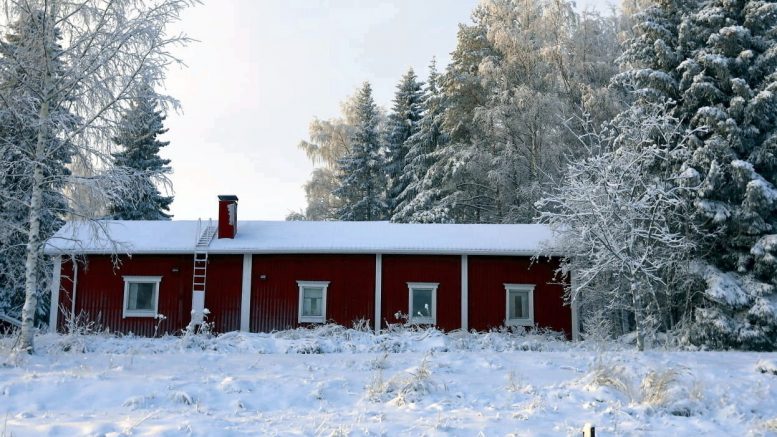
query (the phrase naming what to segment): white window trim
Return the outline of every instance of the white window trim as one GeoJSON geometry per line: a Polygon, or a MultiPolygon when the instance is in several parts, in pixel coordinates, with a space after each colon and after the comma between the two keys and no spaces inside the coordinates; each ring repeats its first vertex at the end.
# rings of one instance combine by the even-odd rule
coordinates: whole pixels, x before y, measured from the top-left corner
{"type": "Polygon", "coordinates": [[[331,281],[306,281],[298,280],[297,283],[299,288],[298,299],[298,323],[326,323],[328,286],[331,281]],[[318,287],[323,288],[322,303],[322,316],[303,316],[303,304],[304,288],[306,287],[318,287]]]}
{"type": "Polygon", "coordinates": [[[158,305],[160,290],[161,276],[123,276],[124,282],[123,313],[123,318],[134,317],[149,317],[156,318],[158,314],[158,305]],[[153,304],[153,310],[127,310],[129,293],[129,285],[132,283],[150,283],[148,282],[156,284],[155,285],[153,304]]]}
{"type": "Polygon", "coordinates": [[[504,283],[505,291],[505,324],[508,326],[527,326],[531,327],[534,326],[534,302],[533,297],[535,285],[533,284],[518,284],[504,283]],[[518,318],[510,319],[510,307],[509,309],[510,301],[509,297],[511,291],[522,292],[528,292],[529,318],[518,318]]]}
{"type": "Polygon", "coordinates": [[[440,283],[409,282],[407,283],[408,289],[408,323],[413,324],[427,324],[436,325],[437,319],[437,290],[440,283]],[[431,317],[423,317],[412,314],[413,304],[413,290],[417,288],[432,289],[432,300],[431,317]]]}

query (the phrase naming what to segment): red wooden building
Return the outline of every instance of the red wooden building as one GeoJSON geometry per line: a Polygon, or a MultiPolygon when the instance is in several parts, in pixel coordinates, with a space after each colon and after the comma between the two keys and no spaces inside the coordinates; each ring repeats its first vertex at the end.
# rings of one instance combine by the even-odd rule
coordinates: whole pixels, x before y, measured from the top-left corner
{"type": "Polygon", "coordinates": [[[564,304],[563,286],[553,281],[559,258],[531,259],[551,237],[551,231],[543,225],[415,224],[371,222],[237,221],[237,196],[219,196],[219,222],[210,226],[197,221],[134,221],[70,222],[48,241],[45,252],[55,258],[50,325],[62,328],[66,314],[82,314],[113,331],[143,335],[179,332],[191,322],[199,323],[205,313],[217,332],[234,331],[266,332],[329,321],[348,326],[358,320],[368,320],[376,330],[400,322],[434,325],[444,330],[486,330],[507,325],[550,328],[577,338],[577,318],[573,307],[564,304]]]}

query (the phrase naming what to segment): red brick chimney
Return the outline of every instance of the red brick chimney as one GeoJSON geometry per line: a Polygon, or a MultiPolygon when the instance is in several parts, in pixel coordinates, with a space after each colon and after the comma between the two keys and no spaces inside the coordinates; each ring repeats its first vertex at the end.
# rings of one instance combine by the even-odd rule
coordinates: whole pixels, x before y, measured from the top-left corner
{"type": "Polygon", "coordinates": [[[234,238],[237,231],[237,204],[238,198],[234,195],[218,195],[219,203],[218,228],[218,238],[234,238]]]}

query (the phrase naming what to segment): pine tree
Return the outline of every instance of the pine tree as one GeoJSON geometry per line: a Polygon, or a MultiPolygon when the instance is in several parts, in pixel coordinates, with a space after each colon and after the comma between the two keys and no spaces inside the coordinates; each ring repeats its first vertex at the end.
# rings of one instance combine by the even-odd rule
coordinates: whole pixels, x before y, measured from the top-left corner
{"type": "MultiPolygon", "coordinates": [[[[47,29],[52,33],[47,38],[41,35],[46,32],[43,11],[31,10],[10,25],[10,31],[0,43],[0,86],[3,90],[0,109],[0,194],[3,200],[0,205],[0,311],[20,318],[21,309],[25,298],[25,248],[30,230],[30,209],[38,130],[24,121],[36,117],[44,96],[34,91],[47,73],[55,80],[64,80],[64,67],[62,60],[61,36],[57,29],[47,29]],[[51,56],[52,62],[43,63],[44,54],[51,56]],[[46,47],[36,46],[41,41],[47,41],[46,47]]],[[[57,105],[49,106],[49,129],[40,166],[44,180],[39,224],[40,240],[48,239],[62,224],[67,202],[62,192],[66,179],[71,172],[66,167],[71,161],[74,150],[71,143],[64,141],[58,133],[72,126],[75,117],[67,110],[67,100],[62,98],[57,105]]],[[[49,261],[42,256],[33,275],[39,297],[44,298],[51,270],[49,261]]],[[[47,304],[45,300],[36,309],[39,317],[45,314],[47,304]]]]}
{"type": "Polygon", "coordinates": [[[342,200],[343,206],[338,210],[339,220],[358,221],[380,220],[385,218],[387,211],[385,196],[386,179],[384,169],[384,159],[381,148],[381,138],[378,128],[378,111],[373,99],[371,85],[366,81],[357,95],[355,109],[356,126],[353,136],[351,149],[348,154],[339,161],[339,185],[334,194],[342,200]]]}
{"type": "Polygon", "coordinates": [[[777,199],[777,45],[777,2],[713,0],[685,19],[681,27],[680,42],[692,54],[679,65],[681,100],[678,113],[690,122],[693,132],[688,153],[681,157],[680,172],[689,185],[697,188],[691,200],[696,208],[697,217],[709,234],[714,236],[701,255],[698,271],[706,282],[704,306],[696,311],[699,325],[697,339],[712,345],[774,350],[777,346],[777,199]]]}
{"type": "Polygon", "coordinates": [[[139,93],[124,116],[117,136],[112,141],[123,149],[112,154],[116,166],[132,169],[144,177],[142,193],[139,197],[130,201],[121,198],[111,206],[110,213],[114,219],[125,220],[170,220],[169,207],[173,200],[173,196],[163,196],[158,190],[152,177],[171,172],[170,160],[159,157],[160,149],[168,145],[168,141],[160,141],[157,137],[167,132],[163,125],[165,118],[150,86],[146,85],[140,87],[139,93]]]}
{"type": "Polygon", "coordinates": [[[397,222],[434,222],[433,208],[430,202],[434,197],[435,183],[435,175],[429,171],[435,159],[435,153],[444,141],[444,136],[441,128],[443,108],[442,103],[442,98],[439,88],[439,75],[436,69],[436,63],[433,59],[429,69],[429,74],[422,98],[423,115],[418,124],[418,131],[407,140],[407,153],[404,167],[401,172],[401,183],[404,189],[397,197],[391,220],[397,222]]]}
{"type": "Polygon", "coordinates": [[[387,150],[386,169],[388,188],[386,201],[390,212],[393,214],[399,201],[399,198],[407,186],[407,180],[403,177],[409,148],[408,139],[418,131],[423,109],[423,100],[422,85],[411,67],[402,78],[397,86],[392,111],[388,116],[387,125],[386,146],[387,150]]]}

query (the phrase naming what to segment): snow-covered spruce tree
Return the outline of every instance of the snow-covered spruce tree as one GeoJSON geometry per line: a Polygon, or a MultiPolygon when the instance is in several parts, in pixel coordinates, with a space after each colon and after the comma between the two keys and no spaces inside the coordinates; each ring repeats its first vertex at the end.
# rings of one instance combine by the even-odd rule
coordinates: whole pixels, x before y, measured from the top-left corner
{"type": "Polygon", "coordinates": [[[560,273],[574,275],[568,298],[578,301],[585,317],[603,314],[617,324],[624,311],[633,316],[638,348],[643,351],[646,342],[652,341],[656,331],[669,331],[686,321],[690,315],[689,302],[691,298],[687,281],[690,262],[697,245],[689,219],[689,206],[684,200],[683,192],[691,189],[674,184],[665,164],[671,157],[675,149],[685,147],[685,127],[670,114],[666,103],[652,103],[633,106],[621,114],[599,134],[593,130],[579,138],[590,149],[590,157],[572,161],[568,166],[557,192],[548,195],[536,204],[542,212],[540,221],[550,225],[558,235],[557,244],[553,249],[565,254],[560,273]]]}
{"type": "MultiPolygon", "coordinates": [[[[28,216],[23,228],[26,232],[24,278],[25,300],[22,311],[22,330],[18,350],[29,353],[33,352],[34,316],[38,307],[38,273],[41,265],[43,233],[41,226],[46,215],[59,213],[60,204],[47,204],[46,193],[63,186],[63,192],[72,194],[87,186],[93,196],[100,195],[106,204],[116,198],[134,196],[145,188],[135,173],[129,173],[111,168],[112,158],[106,150],[110,138],[114,136],[121,117],[123,102],[128,101],[139,87],[143,78],[155,87],[163,80],[166,66],[176,60],[170,53],[170,46],[187,42],[187,37],[167,34],[165,30],[169,23],[178,19],[183,9],[191,4],[191,0],[115,0],[107,3],[99,0],[64,1],[52,0],[23,2],[5,1],[3,7],[9,23],[39,23],[38,30],[17,35],[25,42],[15,44],[18,49],[4,54],[2,79],[15,85],[0,88],[2,120],[14,119],[31,130],[33,141],[26,150],[23,142],[4,143],[24,164],[14,161],[1,163],[6,168],[24,168],[27,173],[22,175],[29,190],[28,216]],[[63,147],[72,147],[72,157],[93,167],[88,177],[59,173],[51,163],[63,147]]],[[[8,24],[0,26],[2,35],[17,34],[8,24]]],[[[68,204],[66,214],[77,210],[73,204],[68,204]]]]}
{"type": "Polygon", "coordinates": [[[479,65],[487,57],[496,54],[486,36],[486,29],[483,23],[476,22],[472,25],[460,25],[457,35],[457,45],[451,56],[451,61],[440,80],[443,105],[442,104],[441,128],[446,138],[445,142],[439,145],[434,154],[434,161],[428,173],[432,180],[427,183],[428,190],[421,194],[427,198],[430,206],[420,221],[429,222],[487,222],[482,213],[488,208],[490,187],[481,181],[470,164],[475,152],[472,140],[477,134],[477,128],[473,122],[474,110],[485,103],[488,91],[484,86],[478,74],[479,65]]]}
{"type": "MultiPolygon", "coordinates": [[[[37,132],[23,121],[35,116],[34,110],[40,105],[40,96],[30,93],[30,89],[15,79],[22,75],[27,82],[40,80],[43,73],[42,65],[34,60],[20,59],[18,55],[31,50],[37,34],[43,31],[43,15],[39,12],[20,17],[9,26],[9,31],[0,42],[0,84],[7,99],[0,100],[0,174],[0,192],[3,200],[0,204],[0,297],[0,313],[5,313],[21,319],[21,310],[24,302],[25,278],[25,245],[28,235],[31,198],[31,181],[29,177],[34,168],[30,158],[34,155],[37,132]]],[[[71,160],[73,146],[50,134],[46,141],[51,145],[44,159],[44,178],[53,181],[46,184],[42,194],[42,202],[48,207],[41,213],[40,226],[41,238],[48,238],[62,225],[67,203],[61,191],[63,187],[62,177],[67,176],[70,171],[65,167],[71,160]]],[[[46,259],[41,259],[35,273],[36,293],[44,300],[47,296],[46,291],[51,270],[46,259]]],[[[63,65],[56,57],[63,50],[58,42],[59,35],[55,32],[55,38],[46,49],[56,56],[51,63],[51,76],[62,81],[64,73],[63,65]]],[[[73,116],[64,104],[50,109],[50,117],[65,126],[71,125],[73,116]]],[[[42,315],[46,305],[40,305],[38,315],[42,315]]]]}
{"type": "Polygon", "coordinates": [[[142,84],[119,124],[119,131],[112,141],[122,149],[113,153],[114,166],[123,167],[129,172],[136,171],[146,179],[144,193],[139,199],[119,199],[110,207],[110,214],[114,219],[125,220],[170,220],[169,207],[173,200],[173,196],[163,196],[154,183],[158,176],[171,172],[170,160],[160,158],[159,153],[161,148],[170,143],[157,138],[168,130],[163,127],[165,116],[159,107],[156,94],[150,86],[142,84]]]}
{"type": "Polygon", "coordinates": [[[386,218],[387,210],[385,196],[386,178],[384,168],[384,157],[382,151],[381,137],[378,127],[379,115],[372,96],[372,90],[369,83],[365,82],[358,93],[355,103],[355,113],[356,123],[352,139],[351,149],[339,162],[339,184],[334,193],[344,203],[337,213],[340,220],[359,221],[380,220],[386,218]]]}
{"type": "Polygon", "coordinates": [[[393,214],[399,201],[400,196],[407,186],[407,179],[403,177],[410,145],[407,142],[410,137],[418,132],[423,110],[423,94],[422,89],[423,83],[419,82],[415,73],[411,67],[398,83],[391,112],[388,116],[386,130],[386,164],[385,168],[388,184],[386,200],[389,212],[393,214]]]}
{"type": "Polygon", "coordinates": [[[678,113],[689,121],[694,133],[689,142],[689,153],[682,156],[679,170],[689,183],[699,187],[688,198],[695,208],[695,215],[706,231],[717,236],[700,253],[697,271],[706,281],[705,304],[697,310],[697,341],[711,345],[761,350],[777,349],[777,192],[777,45],[777,1],[713,0],[705,3],[697,12],[688,16],[681,25],[680,42],[691,54],[679,65],[681,102],[678,113]]]}
{"type": "Polygon", "coordinates": [[[641,99],[648,103],[661,102],[667,99],[678,101],[680,74],[677,68],[685,58],[685,53],[679,42],[680,26],[683,16],[694,10],[696,1],[656,0],[654,4],[635,14],[631,20],[635,23],[632,32],[632,37],[626,41],[624,53],[617,60],[622,72],[613,78],[613,84],[629,92],[633,91],[632,99],[641,99]]]}
{"type": "Polygon", "coordinates": [[[431,200],[435,197],[434,192],[436,188],[435,175],[429,170],[435,160],[435,153],[445,140],[441,129],[442,105],[442,98],[439,87],[439,74],[436,68],[436,62],[433,58],[429,68],[429,73],[422,98],[422,117],[418,124],[418,131],[407,140],[407,153],[404,168],[401,173],[401,183],[405,188],[397,197],[391,220],[397,222],[435,222],[431,200]]]}

